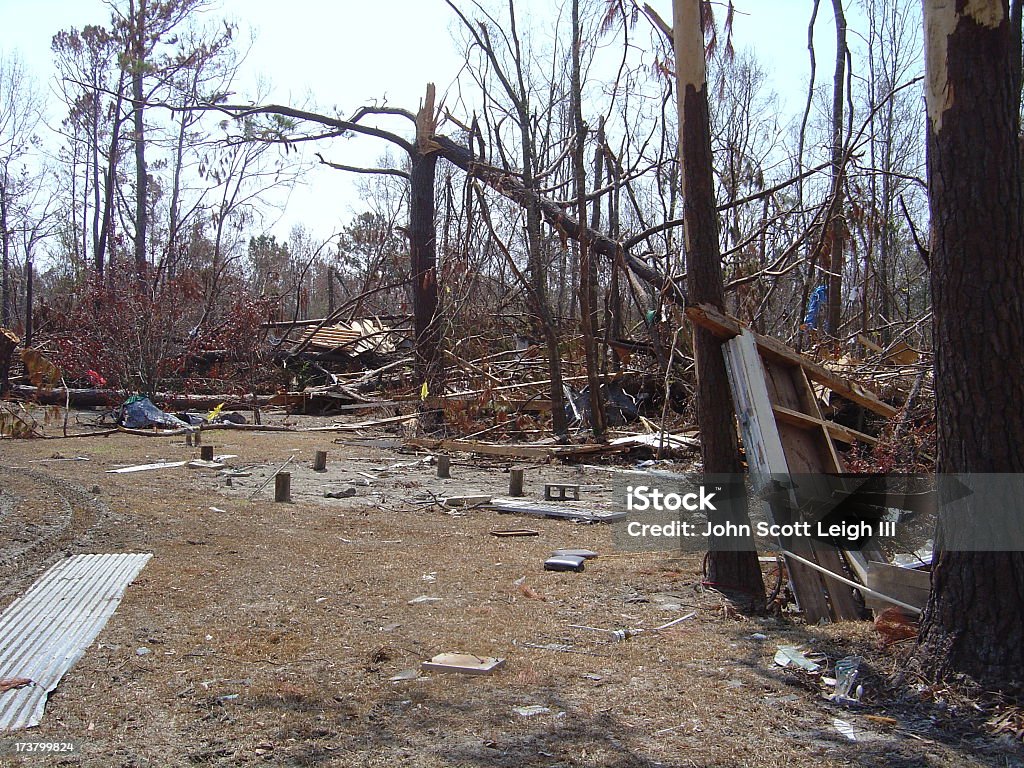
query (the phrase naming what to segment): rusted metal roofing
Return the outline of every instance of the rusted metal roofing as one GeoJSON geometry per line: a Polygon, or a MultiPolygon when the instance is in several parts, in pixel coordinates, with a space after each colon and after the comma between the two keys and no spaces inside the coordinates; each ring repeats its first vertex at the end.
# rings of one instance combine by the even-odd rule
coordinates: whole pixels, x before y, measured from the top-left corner
{"type": "Polygon", "coordinates": [[[367,352],[374,351],[382,353],[393,351],[395,347],[391,328],[375,320],[367,319],[365,320],[353,320],[349,323],[310,329],[304,333],[299,343],[301,345],[308,341],[310,346],[325,350],[336,350],[354,357],[367,352]]]}
{"type": "Polygon", "coordinates": [[[41,721],[47,697],[64,675],[85,652],[113,614],[127,587],[151,558],[152,554],[91,554],[70,557],[53,566],[0,615],[0,679],[28,678],[32,684],[0,693],[0,732],[37,726],[41,721]]]}

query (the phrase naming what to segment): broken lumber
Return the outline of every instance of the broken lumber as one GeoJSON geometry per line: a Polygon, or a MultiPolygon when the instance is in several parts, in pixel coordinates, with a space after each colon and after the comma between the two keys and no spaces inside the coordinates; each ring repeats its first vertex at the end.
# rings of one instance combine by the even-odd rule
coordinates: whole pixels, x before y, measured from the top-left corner
{"type": "Polygon", "coordinates": [[[751,333],[760,353],[766,357],[789,365],[801,367],[809,378],[845,398],[886,418],[896,415],[897,409],[880,400],[877,396],[857,383],[831,373],[821,365],[791,348],[777,339],[759,334],[749,329],[740,321],[709,305],[703,304],[686,308],[686,314],[691,321],[709,330],[723,340],[739,336],[745,329],[751,333]]]}
{"type": "Polygon", "coordinates": [[[510,445],[469,440],[433,440],[414,438],[404,441],[407,447],[417,448],[433,451],[453,451],[510,458],[549,459],[554,458],[568,458],[605,453],[629,451],[634,446],[630,444],[616,445],[606,444],[560,445],[514,444],[510,445]]]}
{"type": "MultiPolygon", "coordinates": [[[[58,388],[49,390],[27,385],[13,385],[10,390],[10,394],[22,399],[28,400],[45,405],[69,405],[73,407],[109,407],[122,403],[127,393],[113,389],[91,388],[58,388]]],[[[261,407],[269,404],[274,396],[222,394],[204,395],[191,395],[163,392],[154,395],[151,399],[162,404],[167,408],[187,409],[191,408],[204,409],[213,408],[223,403],[226,409],[261,407]]]]}
{"type": "MultiPolygon", "coordinates": [[[[916,607],[920,611],[926,606],[931,590],[931,576],[929,572],[868,560],[866,584],[869,588],[916,607]]],[[[888,607],[887,601],[881,601],[869,595],[865,603],[878,613],[888,607]]]]}

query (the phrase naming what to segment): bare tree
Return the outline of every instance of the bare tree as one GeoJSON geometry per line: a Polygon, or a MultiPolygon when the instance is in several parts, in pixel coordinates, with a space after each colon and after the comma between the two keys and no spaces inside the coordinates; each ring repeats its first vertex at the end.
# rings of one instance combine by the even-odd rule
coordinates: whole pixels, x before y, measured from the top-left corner
{"type": "Polygon", "coordinates": [[[11,277],[11,262],[14,237],[20,226],[15,220],[17,203],[31,185],[35,175],[23,164],[31,149],[41,117],[41,100],[20,59],[12,57],[5,60],[0,59],[0,325],[9,325],[13,317],[11,277]]]}

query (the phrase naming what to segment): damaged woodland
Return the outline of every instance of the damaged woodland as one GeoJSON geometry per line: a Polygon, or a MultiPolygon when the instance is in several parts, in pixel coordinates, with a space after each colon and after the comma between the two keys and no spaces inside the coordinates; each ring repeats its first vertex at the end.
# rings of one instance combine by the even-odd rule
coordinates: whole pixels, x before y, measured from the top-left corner
{"type": "MultiPolygon", "coordinates": [[[[774,74],[736,34],[768,28],[763,3],[673,0],[671,21],[638,2],[566,0],[559,8],[453,1],[375,24],[423,23],[403,58],[432,66],[404,105],[356,88],[385,68],[386,36],[358,30],[374,54],[331,39],[332,91],[293,105],[249,93],[239,26],[199,0],[108,1],[109,24],[53,31],[54,106],[34,91],[17,60],[0,60],[0,736],[34,727],[43,741],[73,740],[76,764],[529,766],[570,765],[875,766],[1018,765],[1024,730],[1024,541],[1016,506],[1023,491],[1024,381],[1002,369],[1024,355],[1024,189],[1019,138],[1021,3],[888,0],[770,11],[806,37],[811,70],[795,100],[772,92],[774,74]],[[835,25],[835,62],[824,84],[814,47],[823,24],[835,25]],[[447,24],[459,65],[447,81],[433,26],[447,24]],[[34,171],[41,148],[56,167],[34,171]]],[[[304,55],[320,28],[350,30],[321,8],[304,55]]],[[[344,10],[353,19],[382,13],[374,4],[344,10]]]]}

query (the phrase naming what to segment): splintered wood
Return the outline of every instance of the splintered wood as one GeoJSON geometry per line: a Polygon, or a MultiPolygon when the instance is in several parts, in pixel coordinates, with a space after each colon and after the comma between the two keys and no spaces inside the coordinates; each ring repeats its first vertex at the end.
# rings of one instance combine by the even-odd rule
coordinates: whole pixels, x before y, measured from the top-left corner
{"type": "MultiPolygon", "coordinates": [[[[737,321],[708,306],[687,309],[688,317],[726,339],[722,347],[751,475],[760,488],[781,476],[800,475],[810,482],[820,476],[824,495],[829,493],[827,476],[842,473],[845,468],[832,441],[872,443],[871,436],[824,420],[810,382],[811,379],[879,415],[892,416],[896,411],[859,385],[836,376],[776,340],[757,335],[737,321]]],[[[845,582],[848,565],[841,550],[814,539],[794,538],[790,545],[793,556],[785,555],[793,592],[808,621],[858,619],[862,608],[851,586],[845,582]],[[822,571],[807,564],[816,564],[822,571]]],[[[775,523],[785,524],[797,521],[791,519],[795,505],[766,502],[766,511],[775,523]]],[[[848,566],[863,581],[868,566],[864,556],[854,555],[848,566]]],[[[871,560],[882,560],[881,553],[874,550],[865,553],[871,560]]]]}

